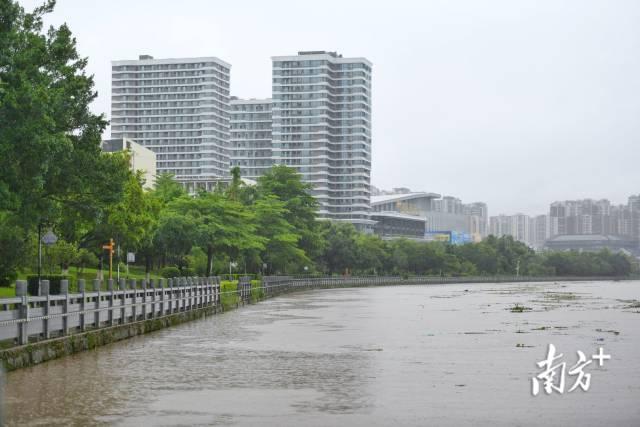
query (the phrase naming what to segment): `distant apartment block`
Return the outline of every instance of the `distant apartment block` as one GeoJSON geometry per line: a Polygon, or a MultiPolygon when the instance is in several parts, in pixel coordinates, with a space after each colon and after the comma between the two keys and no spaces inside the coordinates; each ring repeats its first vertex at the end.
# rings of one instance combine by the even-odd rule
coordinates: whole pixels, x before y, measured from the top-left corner
{"type": "Polygon", "coordinates": [[[630,196],[627,205],[612,205],[609,200],[604,199],[600,200],[587,199],[581,200],[571,200],[554,202],[550,206],[550,217],[553,225],[557,224],[557,229],[553,235],[584,235],[621,236],[636,239],[640,238],[640,200],[638,196],[630,196]]]}
{"type": "Polygon", "coordinates": [[[272,56],[272,75],[273,155],[274,163],[294,167],[313,188],[312,193],[320,203],[319,217],[335,220],[352,222],[360,230],[371,231],[374,223],[370,218],[371,131],[371,64],[366,58],[345,58],[333,52],[311,51],[292,56],[272,56]]]}
{"type": "Polygon", "coordinates": [[[553,236],[557,234],[557,221],[553,226],[550,215],[539,215],[530,218],[530,245],[536,249],[540,249],[544,247],[546,241],[553,236]]]}
{"type": "Polygon", "coordinates": [[[605,199],[599,200],[586,199],[584,200],[570,200],[552,203],[550,207],[550,216],[557,225],[559,235],[609,234],[611,230],[610,213],[611,215],[611,205],[609,201],[605,199]]]}
{"type": "Polygon", "coordinates": [[[272,141],[272,126],[271,99],[239,99],[232,97],[230,103],[231,112],[230,117],[230,149],[231,167],[239,166],[242,177],[255,180],[269,170],[273,164],[272,141]]]}
{"type": "Polygon", "coordinates": [[[101,147],[104,152],[111,152],[128,151],[130,158],[130,167],[133,172],[142,172],[145,181],[144,188],[149,189],[154,187],[156,176],[156,157],[155,153],[130,139],[124,138],[116,138],[102,141],[101,147]]]}
{"type": "Polygon", "coordinates": [[[147,55],[141,55],[138,60],[121,60],[112,62],[112,105],[111,138],[128,138],[156,153],[157,173],[173,173],[178,180],[194,188],[210,189],[215,180],[228,176],[230,163],[229,152],[229,95],[230,65],[215,57],[167,59],[156,59],[147,55]]]}
{"type": "Polygon", "coordinates": [[[531,246],[530,227],[530,219],[529,215],[519,214],[513,215],[506,215],[490,216],[490,233],[496,237],[511,236],[516,240],[531,246]]]}
{"type": "Polygon", "coordinates": [[[473,234],[478,234],[483,238],[488,235],[488,225],[489,217],[487,204],[483,202],[475,202],[468,204],[462,204],[462,213],[469,218],[470,226],[470,232],[473,234]]]}

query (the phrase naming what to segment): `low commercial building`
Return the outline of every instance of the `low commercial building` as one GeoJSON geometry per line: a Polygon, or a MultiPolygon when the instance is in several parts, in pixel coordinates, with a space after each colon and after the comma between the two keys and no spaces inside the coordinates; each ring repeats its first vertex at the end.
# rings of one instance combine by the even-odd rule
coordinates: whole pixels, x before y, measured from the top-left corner
{"type": "Polygon", "coordinates": [[[435,193],[421,192],[403,192],[401,193],[371,196],[371,209],[372,213],[381,212],[395,212],[409,215],[425,217],[432,209],[433,201],[441,196],[435,193]]]}
{"type": "Polygon", "coordinates": [[[156,173],[156,154],[150,150],[128,138],[116,138],[102,141],[102,151],[109,152],[128,151],[130,155],[130,167],[134,172],[143,171],[145,181],[144,188],[149,189],[153,188],[155,184],[156,173]]]}
{"type": "Polygon", "coordinates": [[[547,240],[545,244],[545,249],[562,251],[573,250],[596,252],[604,249],[608,249],[612,251],[618,251],[623,250],[635,254],[639,253],[638,241],[632,239],[619,236],[605,235],[595,234],[597,235],[561,235],[555,236],[547,240]]]}
{"type": "Polygon", "coordinates": [[[420,239],[424,239],[425,231],[425,218],[421,217],[394,212],[374,212],[371,216],[372,220],[376,221],[374,228],[374,233],[384,238],[395,238],[402,237],[420,239]]]}

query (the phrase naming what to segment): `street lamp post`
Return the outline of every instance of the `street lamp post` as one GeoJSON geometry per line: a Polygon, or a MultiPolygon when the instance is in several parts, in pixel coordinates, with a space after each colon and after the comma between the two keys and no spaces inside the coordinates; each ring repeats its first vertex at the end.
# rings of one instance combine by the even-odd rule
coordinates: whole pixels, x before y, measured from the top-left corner
{"type": "Polygon", "coordinates": [[[42,253],[42,238],[41,234],[42,230],[42,223],[41,220],[38,224],[38,265],[37,269],[38,283],[39,284],[41,279],[41,275],[42,253]]]}

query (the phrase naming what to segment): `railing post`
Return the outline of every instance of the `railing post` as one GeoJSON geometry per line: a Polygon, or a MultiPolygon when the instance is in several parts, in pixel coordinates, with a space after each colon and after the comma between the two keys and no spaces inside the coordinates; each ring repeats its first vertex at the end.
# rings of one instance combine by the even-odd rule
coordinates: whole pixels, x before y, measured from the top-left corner
{"type": "Polygon", "coordinates": [[[120,311],[120,324],[125,324],[127,319],[126,314],[126,301],[127,297],[126,284],[126,279],[122,278],[120,278],[118,282],[118,287],[121,292],[121,297],[122,299],[120,305],[121,306],[120,311]]]}
{"type": "Polygon", "coordinates": [[[114,318],[113,314],[114,304],[114,280],[112,279],[108,279],[108,285],[107,287],[110,294],[109,298],[108,313],[108,324],[111,326],[115,325],[114,324],[114,318]]]}
{"type": "Polygon", "coordinates": [[[94,314],[94,327],[99,329],[100,325],[100,320],[101,298],[100,292],[101,286],[101,282],[99,279],[95,279],[94,281],[93,279],[93,291],[96,291],[97,293],[95,304],[95,308],[96,310],[94,314]]]}
{"type": "Polygon", "coordinates": [[[137,301],[137,286],[136,279],[130,279],[129,284],[131,289],[133,289],[131,306],[132,314],[132,322],[136,322],[137,320],[137,305],[136,307],[137,301]]]}
{"type": "Polygon", "coordinates": [[[186,306],[185,310],[191,310],[193,307],[193,285],[194,287],[193,281],[191,277],[187,277],[185,278],[187,298],[186,302],[186,306]]]}
{"type": "Polygon", "coordinates": [[[21,298],[21,302],[19,310],[19,318],[24,321],[18,323],[18,345],[24,345],[28,344],[28,334],[29,312],[29,306],[27,290],[27,281],[23,280],[17,280],[16,283],[16,296],[21,298]]]}
{"type": "Polygon", "coordinates": [[[149,287],[152,292],[151,295],[152,295],[150,307],[150,318],[154,318],[156,314],[156,303],[155,305],[156,298],[156,284],[155,279],[150,279],[149,283],[149,287]]]}
{"type": "Polygon", "coordinates": [[[147,304],[146,306],[147,298],[147,280],[142,278],[141,283],[141,287],[143,291],[143,296],[142,301],[143,305],[141,310],[142,320],[146,320],[147,318],[147,304]]]}
{"type": "Polygon", "coordinates": [[[186,311],[187,309],[187,282],[185,277],[180,278],[180,289],[181,293],[182,309],[179,311],[186,311]]]}
{"type": "Polygon", "coordinates": [[[187,285],[188,287],[187,278],[183,277],[181,280],[182,300],[182,307],[183,307],[182,311],[187,311],[188,290],[187,285]]]}
{"type": "Polygon", "coordinates": [[[168,297],[168,315],[173,314],[173,285],[174,279],[172,278],[168,278],[167,281],[168,286],[169,290],[168,297]]]}
{"type": "Polygon", "coordinates": [[[50,323],[48,317],[49,313],[50,297],[50,284],[49,280],[42,280],[40,284],[40,296],[46,297],[46,301],[44,302],[43,311],[43,335],[44,339],[50,339],[50,323]]]}
{"type": "Polygon", "coordinates": [[[60,281],[60,294],[66,296],[66,297],[63,303],[62,331],[62,335],[68,335],[69,329],[69,321],[68,317],[69,309],[69,281],[65,279],[60,281]]]}
{"type": "Polygon", "coordinates": [[[118,280],[118,290],[120,293],[120,324],[122,325],[127,322],[127,310],[126,306],[127,300],[127,280],[123,278],[118,280]]]}
{"type": "MultiPolygon", "coordinates": [[[[214,292],[215,304],[217,308],[221,303],[221,281],[219,276],[215,276],[215,284],[214,292]]],[[[216,307],[216,311],[217,313],[217,309],[216,307]]]]}
{"type": "Polygon", "coordinates": [[[160,296],[160,301],[161,299],[160,306],[160,315],[163,316],[166,314],[166,310],[165,297],[166,296],[165,291],[166,291],[165,287],[166,279],[162,277],[159,281],[159,285],[161,293],[160,296]]]}
{"type": "Polygon", "coordinates": [[[84,314],[85,308],[85,304],[86,300],[85,295],[85,287],[86,287],[84,279],[78,279],[77,285],[78,289],[78,293],[82,294],[79,310],[80,308],[79,321],[79,327],[80,331],[85,331],[86,327],[85,312],[84,314]]]}
{"type": "Polygon", "coordinates": [[[182,303],[182,279],[178,277],[174,279],[175,289],[175,293],[176,303],[175,312],[179,312],[181,311],[182,303]]]}

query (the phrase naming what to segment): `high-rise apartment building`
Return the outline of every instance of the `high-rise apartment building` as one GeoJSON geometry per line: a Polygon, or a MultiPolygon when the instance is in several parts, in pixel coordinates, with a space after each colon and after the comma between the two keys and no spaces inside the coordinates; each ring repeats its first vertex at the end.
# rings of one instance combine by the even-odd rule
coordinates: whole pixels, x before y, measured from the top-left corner
{"type": "Polygon", "coordinates": [[[610,220],[611,210],[611,205],[609,201],[605,199],[600,200],[587,199],[583,200],[571,200],[555,202],[550,205],[550,216],[558,225],[557,235],[577,235],[600,234],[606,235],[612,232],[610,220]]]}
{"type": "Polygon", "coordinates": [[[558,232],[554,228],[554,224],[549,215],[538,215],[530,218],[530,241],[532,246],[537,249],[543,248],[546,241],[558,232]]]}
{"type": "Polygon", "coordinates": [[[462,207],[463,214],[468,216],[472,225],[471,232],[479,234],[482,238],[488,236],[488,208],[486,203],[482,202],[474,202],[469,204],[463,204],[462,207]]]}
{"type": "Polygon", "coordinates": [[[304,181],[312,185],[312,193],[320,203],[319,215],[323,218],[350,222],[365,231],[371,230],[373,223],[370,218],[371,127],[371,64],[366,58],[345,58],[333,52],[313,51],[301,52],[294,56],[272,56],[272,77],[273,151],[274,163],[287,165],[297,169],[304,181]]]}
{"type": "Polygon", "coordinates": [[[511,236],[516,240],[526,244],[531,245],[530,228],[530,219],[529,215],[519,214],[513,215],[499,215],[490,217],[490,233],[498,238],[506,235],[511,236]]]}
{"type": "Polygon", "coordinates": [[[239,99],[232,97],[230,103],[231,110],[230,121],[230,146],[231,167],[238,166],[242,177],[255,180],[269,170],[273,164],[272,151],[272,126],[271,99],[239,99]]]}
{"type": "Polygon", "coordinates": [[[230,64],[214,57],[167,59],[157,59],[143,54],[138,60],[112,61],[112,105],[111,138],[129,138],[156,153],[157,173],[173,173],[179,181],[195,183],[199,186],[229,175],[230,165],[228,149],[229,139],[229,102],[230,64]]]}

